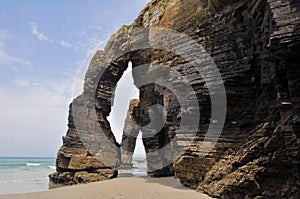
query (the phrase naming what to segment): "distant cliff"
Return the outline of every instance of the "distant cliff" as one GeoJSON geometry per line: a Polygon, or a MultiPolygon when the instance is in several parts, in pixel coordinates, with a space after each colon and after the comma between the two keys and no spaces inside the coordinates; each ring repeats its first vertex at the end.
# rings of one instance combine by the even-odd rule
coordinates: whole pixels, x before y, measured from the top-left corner
{"type": "MultiPolygon", "coordinates": [[[[118,174],[116,170],[121,163],[121,154],[120,146],[116,141],[106,118],[111,110],[116,84],[128,66],[128,62],[132,61],[134,82],[140,89],[140,102],[132,113],[133,122],[142,128],[155,120],[166,119],[164,124],[154,135],[142,137],[147,155],[148,173],[152,176],[176,175],[184,185],[218,198],[300,198],[300,153],[299,149],[300,133],[300,2],[295,0],[231,0],[227,1],[215,0],[152,0],[144,9],[132,25],[124,26],[110,39],[104,51],[98,51],[94,56],[86,75],[83,94],[74,100],[70,107],[69,128],[57,157],[57,172],[50,176],[51,183],[60,184],[73,184],[113,178],[118,174]],[[183,33],[203,47],[212,59],[221,75],[223,82],[215,81],[211,76],[209,84],[197,70],[191,70],[198,62],[193,62],[194,66],[187,62],[187,59],[165,50],[146,47],[149,42],[160,43],[168,42],[170,46],[194,58],[198,52],[193,51],[190,40],[171,38],[158,28],[151,31],[151,27],[156,27],[174,30],[183,33]],[[199,103],[200,117],[198,129],[192,143],[185,141],[190,132],[188,125],[181,131],[181,123],[185,114],[195,109],[181,106],[180,100],[172,90],[158,84],[168,77],[174,89],[179,84],[179,74],[170,72],[166,77],[163,72],[156,73],[157,65],[163,65],[166,71],[175,69],[189,82],[199,103]],[[222,82],[226,91],[226,110],[221,106],[215,110],[219,113],[226,112],[225,124],[220,136],[207,131],[211,123],[220,123],[212,117],[211,96],[218,96],[218,92],[209,92],[209,85],[220,87],[222,82]],[[171,144],[172,150],[182,148],[186,151],[173,161],[175,154],[154,153],[171,144]],[[150,84],[142,85],[145,75],[152,75],[156,78],[150,84]],[[213,149],[203,157],[204,139],[205,146],[214,145],[213,149]],[[159,104],[168,113],[162,113],[159,107],[149,108],[159,104]],[[143,64],[147,64],[142,69],[134,71],[143,64]],[[150,28],[145,30],[138,28],[150,28]]],[[[144,128],[145,134],[156,129],[144,128]]],[[[126,146],[131,153],[134,148],[126,146]]],[[[124,134],[131,135],[131,131],[124,134]]]]}

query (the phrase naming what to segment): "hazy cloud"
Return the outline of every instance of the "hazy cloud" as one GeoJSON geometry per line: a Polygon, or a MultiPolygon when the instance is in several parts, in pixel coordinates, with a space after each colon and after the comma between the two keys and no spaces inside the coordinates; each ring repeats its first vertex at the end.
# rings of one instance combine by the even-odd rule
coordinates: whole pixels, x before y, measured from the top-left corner
{"type": "Polygon", "coordinates": [[[30,63],[29,61],[21,59],[21,58],[8,54],[5,50],[1,48],[1,45],[0,48],[0,63],[3,64],[16,64],[29,65],[30,63]]]}
{"type": "Polygon", "coordinates": [[[38,28],[38,24],[34,23],[36,22],[31,22],[30,24],[32,28],[32,34],[35,35],[38,40],[43,41],[51,42],[53,41],[49,39],[45,34],[40,32],[38,28]]]}
{"type": "Polygon", "coordinates": [[[7,40],[14,39],[14,38],[6,29],[0,28],[0,41],[3,40],[7,40]]]}
{"type": "Polygon", "coordinates": [[[73,46],[68,42],[64,40],[61,40],[60,43],[60,45],[66,48],[69,48],[73,46]]]}
{"type": "Polygon", "coordinates": [[[31,63],[27,60],[25,60],[9,53],[6,50],[4,44],[4,40],[11,38],[7,33],[1,30],[0,33],[0,64],[10,65],[11,64],[18,64],[27,65],[31,63]]]}
{"type": "Polygon", "coordinates": [[[0,107],[1,111],[0,118],[0,125],[1,129],[0,138],[1,142],[0,149],[0,157],[8,154],[16,156],[25,156],[29,154],[33,156],[49,156],[54,157],[61,144],[61,136],[65,134],[67,126],[67,122],[68,106],[71,100],[72,86],[72,80],[65,80],[61,81],[53,80],[49,80],[41,81],[28,78],[24,78],[20,79],[16,79],[9,84],[0,86],[0,98],[1,102],[0,107]],[[13,138],[13,145],[11,141],[13,138]]]}
{"type": "MultiPolygon", "coordinates": [[[[63,102],[70,101],[71,96],[72,92],[73,79],[71,79],[64,81],[59,81],[59,82],[52,80],[54,81],[47,80],[43,81],[39,81],[28,78],[19,79],[16,79],[12,81],[13,85],[21,89],[29,89],[44,93],[47,92],[48,94],[53,96],[53,98],[58,99],[62,99],[66,100],[63,102]]],[[[60,103],[56,103],[55,99],[54,101],[52,100],[51,104],[62,104],[60,103]]]]}
{"type": "Polygon", "coordinates": [[[92,38],[84,42],[78,42],[76,46],[75,45],[75,50],[80,51],[82,51],[86,53],[86,55],[89,55],[96,52],[96,50],[103,49],[104,49],[105,46],[108,40],[101,40],[96,38],[92,38]]]}
{"type": "Polygon", "coordinates": [[[102,27],[98,25],[91,25],[88,27],[92,30],[99,31],[103,31],[103,27],[102,27]]]}

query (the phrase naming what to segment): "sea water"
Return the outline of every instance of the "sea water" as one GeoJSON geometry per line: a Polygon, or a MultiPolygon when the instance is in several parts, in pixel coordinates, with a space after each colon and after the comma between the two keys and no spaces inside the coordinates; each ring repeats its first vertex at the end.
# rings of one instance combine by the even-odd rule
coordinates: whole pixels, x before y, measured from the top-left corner
{"type": "Polygon", "coordinates": [[[48,189],[48,183],[49,185],[48,176],[50,173],[55,172],[55,158],[0,158],[0,194],[24,193],[33,192],[44,191],[48,189]]]}
{"type": "Polygon", "coordinates": [[[121,177],[131,177],[129,176],[142,177],[147,176],[147,164],[146,157],[144,156],[133,156],[132,164],[132,168],[130,169],[120,169],[118,170],[120,178],[121,177]]]}
{"type": "MultiPolygon", "coordinates": [[[[55,158],[0,158],[0,195],[3,194],[27,193],[34,192],[44,191],[48,190],[49,181],[48,176],[51,173],[55,172],[55,158]]],[[[130,173],[134,176],[146,176],[147,174],[146,158],[142,156],[133,157],[133,169],[125,171],[130,173]]],[[[123,171],[119,171],[120,175],[123,171]]]]}

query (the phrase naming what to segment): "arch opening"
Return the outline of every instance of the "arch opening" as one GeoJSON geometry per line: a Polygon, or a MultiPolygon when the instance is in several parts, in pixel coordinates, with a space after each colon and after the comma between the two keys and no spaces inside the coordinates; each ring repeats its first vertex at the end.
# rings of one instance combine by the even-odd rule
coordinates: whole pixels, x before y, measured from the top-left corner
{"type": "Polygon", "coordinates": [[[108,117],[107,118],[110,123],[112,132],[113,132],[118,143],[122,143],[122,136],[125,123],[125,120],[128,113],[130,102],[130,101],[135,99],[139,99],[139,89],[134,85],[134,81],[132,75],[132,64],[130,61],[128,64],[128,68],[126,69],[121,77],[117,83],[116,87],[114,92],[112,105],[111,107],[111,111],[108,117]]]}
{"type": "Polygon", "coordinates": [[[143,176],[147,175],[147,169],[146,154],[144,146],[142,140],[142,133],[139,129],[138,125],[134,123],[132,116],[133,108],[139,104],[139,90],[134,84],[132,73],[132,62],[128,62],[128,67],[123,74],[117,83],[113,96],[111,111],[107,119],[110,123],[111,129],[117,141],[120,145],[121,151],[121,164],[119,168],[119,173],[124,176],[124,175],[143,176]]]}

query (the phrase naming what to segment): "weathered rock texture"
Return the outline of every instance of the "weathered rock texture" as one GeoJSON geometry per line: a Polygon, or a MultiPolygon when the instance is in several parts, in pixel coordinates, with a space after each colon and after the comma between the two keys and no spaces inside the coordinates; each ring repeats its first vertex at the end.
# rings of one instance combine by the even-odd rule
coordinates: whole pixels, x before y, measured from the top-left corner
{"type": "Polygon", "coordinates": [[[68,130],[66,136],[63,137],[63,145],[58,151],[56,163],[57,172],[53,174],[49,175],[50,180],[50,184],[72,185],[73,184],[84,183],[110,179],[117,176],[117,171],[114,167],[120,163],[120,152],[119,145],[116,141],[110,129],[110,125],[106,118],[109,114],[111,105],[111,100],[112,90],[108,89],[106,93],[103,92],[99,93],[95,87],[97,87],[96,80],[100,85],[102,80],[97,79],[97,71],[102,69],[101,68],[103,53],[99,52],[93,57],[86,75],[84,89],[84,93],[75,99],[70,106],[68,122],[68,130]],[[104,162],[98,161],[100,160],[104,160],[104,162]]]}
{"type": "Polygon", "coordinates": [[[130,103],[126,119],[125,120],[125,124],[123,132],[121,147],[121,164],[119,168],[127,169],[131,169],[132,167],[132,157],[135,149],[137,137],[139,133],[140,129],[140,126],[135,123],[133,116],[133,111],[138,107],[139,101],[140,100],[135,99],[130,101],[130,103]]]}
{"type": "MultiPolygon", "coordinates": [[[[295,0],[232,0],[228,1],[214,0],[155,0],[150,2],[131,26],[124,26],[110,39],[104,51],[99,51],[95,56],[87,73],[84,93],[72,103],[84,107],[77,115],[70,112],[69,129],[63,145],[58,154],[57,164],[59,173],[96,170],[108,166],[118,165],[120,161],[120,152],[106,118],[109,114],[113,99],[113,93],[116,84],[131,61],[134,68],[142,64],[148,64],[148,68],[143,73],[133,72],[135,84],[142,80],[144,74],[152,73],[155,64],[164,64],[171,68],[175,67],[189,81],[197,95],[201,112],[200,128],[192,145],[186,146],[183,134],[175,147],[187,147],[186,153],[175,162],[162,169],[156,169],[165,161],[173,156],[169,154],[164,155],[151,153],[169,144],[178,131],[182,109],[172,91],[153,84],[140,87],[140,103],[132,115],[139,126],[145,126],[150,122],[149,107],[158,104],[163,105],[167,113],[166,123],[155,136],[143,138],[150,173],[154,176],[170,175],[175,172],[183,184],[218,198],[300,198],[300,155],[299,151],[300,123],[300,2],[295,0]],[[155,26],[169,28],[189,35],[207,50],[215,62],[223,78],[227,97],[227,116],[225,126],[220,137],[209,137],[212,143],[217,142],[213,150],[202,159],[200,149],[211,119],[210,106],[210,98],[204,81],[196,71],[191,69],[185,60],[169,52],[153,49],[130,51],[131,46],[142,45],[145,41],[138,37],[132,37],[131,31],[136,27],[153,27],[155,26]],[[99,129],[93,127],[96,122],[103,128],[107,139],[103,141],[101,136],[96,139],[87,139],[92,152],[88,152],[82,144],[78,135],[78,127],[72,124],[74,115],[88,127],[84,133],[92,134],[99,129]],[[104,161],[107,153],[110,158],[109,165],[102,165],[101,161],[96,163],[92,155],[104,161]],[[89,115],[94,109],[97,117],[89,115]],[[108,139],[111,146],[107,147],[108,139]]],[[[189,45],[181,42],[182,51],[190,52],[189,45]]],[[[157,110],[157,117],[161,119],[163,115],[157,110]]],[[[149,40],[156,36],[146,35],[149,40]]]]}

